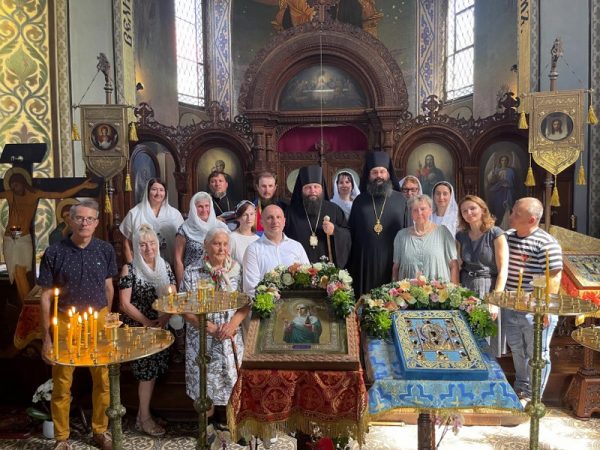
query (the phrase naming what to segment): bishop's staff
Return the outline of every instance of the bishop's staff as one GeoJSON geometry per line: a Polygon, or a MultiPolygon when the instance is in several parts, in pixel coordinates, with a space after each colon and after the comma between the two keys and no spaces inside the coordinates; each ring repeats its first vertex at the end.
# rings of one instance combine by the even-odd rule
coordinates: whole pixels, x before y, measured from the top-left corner
{"type": "MultiPolygon", "coordinates": [[[[327,244],[329,260],[332,264],[334,263],[331,242],[331,235],[327,233],[325,233],[327,238],[327,244]]],[[[323,219],[323,223],[330,223],[330,217],[326,214],[323,219]]]]}

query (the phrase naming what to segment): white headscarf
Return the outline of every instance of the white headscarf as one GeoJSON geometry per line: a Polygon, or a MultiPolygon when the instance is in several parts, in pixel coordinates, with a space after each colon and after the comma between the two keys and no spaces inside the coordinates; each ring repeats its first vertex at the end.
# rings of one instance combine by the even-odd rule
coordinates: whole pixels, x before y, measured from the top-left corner
{"type": "Polygon", "coordinates": [[[333,197],[331,201],[339,206],[343,210],[347,220],[349,217],[350,213],[354,199],[360,194],[359,185],[352,172],[347,169],[340,169],[335,175],[333,179],[333,197]],[[344,200],[340,197],[339,192],[337,185],[337,179],[340,174],[350,175],[353,183],[353,187],[350,196],[351,200],[349,201],[344,200]]]}
{"type": "Polygon", "coordinates": [[[446,226],[454,237],[457,229],[459,208],[455,198],[454,190],[451,184],[446,181],[441,181],[434,185],[432,192],[433,213],[431,217],[431,221],[437,224],[446,226]],[[449,187],[451,196],[449,204],[444,215],[445,216],[437,216],[437,207],[435,201],[435,190],[438,185],[443,185],[449,187]]]}
{"type": "Polygon", "coordinates": [[[419,191],[418,190],[418,195],[422,195],[423,193],[422,187],[420,182],[418,178],[414,176],[410,175],[403,177],[399,182],[399,187],[401,192],[402,191],[403,185],[407,178],[411,180],[410,181],[414,182],[418,185],[419,191]]]}
{"type": "Polygon", "coordinates": [[[190,201],[189,208],[188,217],[183,224],[183,228],[187,236],[196,241],[203,243],[207,233],[211,229],[215,227],[223,228],[229,232],[227,225],[217,219],[214,209],[213,202],[211,195],[204,191],[200,191],[193,196],[190,201]],[[210,205],[210,209],[209,216],[206,221],[202,220],[197,214],[196,205],[200,200],[207,200],[210,205]]]}
{"type": "Polygon", "coordinates": [[[133,258],[132,265],[135,269],[138,278],[146,282],[154,287],[157,295],[161,296],[166,294],[170,282],[167,270],[167,264],[160,254],[158,238],[155,232],[151,226],[147,224],[143,224],[133,233],[133,258]],[[150,236],[153,241],[155,241],[156,245],[155,267],[153,270],[144,260],[139,246],[142,235],[150,236]]]}
{"type": "Polygon", "coordinates": [[[165,188],[165,198],[160,207],[158,216],[155,216],[149,201],[148,196],[149,186],[150,182],[156,182],[156,178],[148,181],[141,201],[133,208],[129,211],[119,227],[120,231],[127,239],[132,240],[132,236],[143,224],[147,224],[152,227],[156,234],[160,234],[166,244],[166,248],[163,254],[161,247],[161,253],[171,261],[174,249],[175,236],[178,228],[183,222],[183,218],[180,212],[175,208],[168,204],[167,192],[165,188]]]}

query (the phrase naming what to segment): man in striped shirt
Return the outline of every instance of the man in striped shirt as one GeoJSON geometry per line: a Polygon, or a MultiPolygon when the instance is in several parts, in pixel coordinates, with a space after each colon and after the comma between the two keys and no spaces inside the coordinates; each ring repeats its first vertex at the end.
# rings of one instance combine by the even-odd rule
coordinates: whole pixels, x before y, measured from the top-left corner
{"type": "MultiPolygon", "coordinates": [[[[527,292],[534,291],[531,282],[534,278],[545,276],[547,253],[549,258],[550,284],[552,293],[558,292],[562,268],[562,250],[556,239],[538,226],[544,210],[542,203],[534,198],[522,198],[514,204],[509,220],[511,229],[506,232],[509,249],[509,264],[506,290],[517,291],[520,270],[523,269],[522,289],[527,292]]],[[[502,321],[507,342],[511,349],[515,370],[515,391],[526,403],[531,397],[530,369],[527,363],[533,355],[533,315],[504,309],[502,313],[502,321]]],[[[547,362],[542,372],[541,394],[543,392],[551,370],[549,349],[550,341],[559,317],[552,315],[545,315],[542,339],[542,358],[547,362]]]]}

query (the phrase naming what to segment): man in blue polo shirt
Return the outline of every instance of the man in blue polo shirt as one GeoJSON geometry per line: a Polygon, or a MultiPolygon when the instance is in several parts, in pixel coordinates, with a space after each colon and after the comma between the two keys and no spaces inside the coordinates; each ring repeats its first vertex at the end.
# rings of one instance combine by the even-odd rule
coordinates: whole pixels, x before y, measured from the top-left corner
{"type": "MultiPolygon", "coordinates": [[[[90,306],[99,312],[98,326],[102,327],[106,313],[110,311],[114,293],[112,279],[117,273],[115,253],[111,245],[93,236],[98,223],[98,203],[92,200],[86,200],[72,206],[70,212],[73,232],[71,236],[47,248],[42,259],[38,284],[42,287],[41,302],[41,321],[43,329],[43,348],[42,355],[45,361],[51,364],[47,357],[52,351],[52,341],[50,329],[50,311],[54,288],[60,288],[58,311],[59,329],[66,330],[68,321],[67,311],[74,305],[79,312],[86,311],[90,306]]],[[[71,397],[70,391],[72,382],[74,367],[53,364],[52,375],[54,385],[51,402],[51,410],[55,429],[56,449],[69,450],[69,417],[71,397]]],[[[93,384],[92,398],[93,402],[92,424],[93,440],[102,450],[112,450],[112,440],[108,431],[108,418],[105,412],[109,405],[109,388],[108,371],[106,367],[90,367],[93,384]]]]}

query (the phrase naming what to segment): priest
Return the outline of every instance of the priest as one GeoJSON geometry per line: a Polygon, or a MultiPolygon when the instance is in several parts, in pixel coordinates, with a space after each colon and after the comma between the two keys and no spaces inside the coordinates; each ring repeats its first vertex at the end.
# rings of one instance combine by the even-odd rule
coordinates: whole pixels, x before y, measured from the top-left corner
{"type": "Polygon", "coordinates": [[[394,171],[392,163],[387,153],[377,151],[368,154],[366,160],[360,187],[360,194],[354,201],[349,219],[352,241],[352,250],[349,265],[356,297],[369,292],[372,289],[391,281],[393,261],[393,243],[397,232],[405,226],[404,214],[406,203],[404,196],[398,190],[399,184],[394,171]]]}
{"type": "Polygon", "coordinates": [[[343,210],[337,205],[328,200],[321,166],[305,166],[300,169],[296,181],[290,205],[286,210],[286,219],[285,234],[292,239],[300,242],[303,246],[311,263],[320,262],[323,256],[340,268],[345,268],[349,257],[351,244],[350,234],[343,210]]]}

